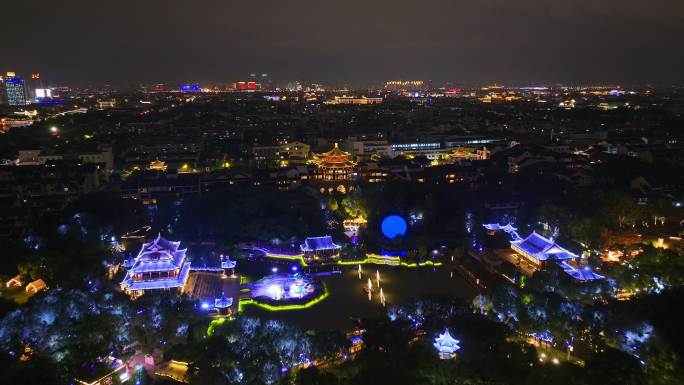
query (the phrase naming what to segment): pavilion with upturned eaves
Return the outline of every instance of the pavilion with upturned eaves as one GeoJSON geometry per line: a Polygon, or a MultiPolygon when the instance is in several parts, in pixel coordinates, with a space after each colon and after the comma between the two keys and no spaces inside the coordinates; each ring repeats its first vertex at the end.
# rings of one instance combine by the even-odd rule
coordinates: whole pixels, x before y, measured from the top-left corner
{"type": "Polygon", "coordinates": [[[225,292],[223,292],[219,298],[215,299],[214,303],[214,307],[219,315],[229,315],[231,306],[232,306],[234,301],[232,297],[226,297],[225,292]]]}
{"type": "Polygon", "coordinates": [[[325,235],[327,236],[315,237],[307,237],[300,246],[301,251],[303,252],[304,258],[307,262],[318,262],[325,263],[330,262],[339,258],[339,254],[341,247],[333,242],[332,237],[325,235]]]}
{"type": "Polygon", "coordinates": [[[433,345],[437,351],[440,358],[443,359],[450,359],[455,357],[456,353],[460,348],[460,341],[453,338],[447,328],[444,333],[438,335],[435,339],[433,345]]]}
{"type": "MultiPolygon", "coordinates": [[[[575,280],[584,282],[604,279],[605,277],[596,273],[588,266],[579,266],[580,256],[560,246],[551,239],[546,238],[533,231],[527,238],[523,238],[518,235],[517,229],[510,224],[503,226],[497,223],[483,224],[483,227],[492,234],[498,231],[503,231],[510,235],[512,239],[510,243],[513,252],[512,257],[518,258],[517,264],[520,268],[520,258],[524,258],[529,267],[533,269],[532,271],[521,269],[529,275],[533,272],[541,268],[550,261],[556,261],[563,270],[567,274],[575,280]]],[[[495,252],[503,257],[506,260],[507,253],[500,251],[495,252]]]]}
{"type": "Polygon", "coordinates": [[[563,248],[551,240],[544,237],[533,231],[527,238],[523,239],[514,240],[510,242],[511,248],[523,256],[531,264],[538,268],[548,261],[553,260],[560,261],[573,260],[577,260],[579,256],[563,248]]]}
{"type": "Polygon", "coordinates": [[[121,283],[122,290],[134,297],[138,297],[148,290],[177,290],[182,292],[190,272],[190,264],[186,259],[187,249],[179,249],[180,243],[166,240],[159,234],[153,241],[144,244],[136,257],[132,260],[125,261],[124,265],[128,270],[124,279],[121,283]]]}
{"type": "Polygon", "coordinates": [[[340,149],[336,142],[334,148],[327,152],[314,155],[314,163],[316,164],[315,179],[321,181],[331,182],[338,181],[345,181],[353,179],[357,163],[350,159],[350,153],[344,151],[340,149]]]}

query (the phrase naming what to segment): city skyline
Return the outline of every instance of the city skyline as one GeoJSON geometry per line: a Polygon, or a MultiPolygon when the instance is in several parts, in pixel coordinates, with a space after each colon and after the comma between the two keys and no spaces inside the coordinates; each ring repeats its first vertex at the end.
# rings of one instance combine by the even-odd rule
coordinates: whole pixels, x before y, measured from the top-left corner
{"type": "Polygon", "coordinates": [[[3,69],[20,73],[43,72],[52,82],[79,85],[105,84],[124,85],[161,82],[229,83],[246,77],[251,73],[268,73],[277,82],[300,80],[361,87],[394,79],[429,79],[436,83],[481,84],[485,83],[522,84],[637,84],[678,85],[684,81],[680,68],[684,65],[684,44],[676,38],[684,33],[684,4],[670,0],[649,3],[606,1],[599,3],[580,1],[570,4],[550,4],[537,0],[528,0],[512,4],[497,0],[467,4],[431,0],[418,6],[405,0],[322,4],[307,0],[289,4],[267,1],[256,4],[209,1],[168,6],[156,0],[138,4],[126,1],[95,6],[86,2],[52,3],[40,0],[6,4],[6,13],[31,17],[29,29],[23,16],[4,20],[6,41],[3,69]]]}
{"type": "Polygon", "coordinates": [[[684,0],[474,0],[218,1],[82,1],[14,0],[2,6],[0,72],[0,336],[0,384],[51,385],[684,385],[684,104],[684,0]]]}

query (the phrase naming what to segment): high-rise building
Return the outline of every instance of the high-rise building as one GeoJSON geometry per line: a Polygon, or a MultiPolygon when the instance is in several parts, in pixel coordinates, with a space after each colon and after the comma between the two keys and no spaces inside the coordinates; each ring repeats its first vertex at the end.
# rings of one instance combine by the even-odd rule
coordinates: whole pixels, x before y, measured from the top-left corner
{"type": "Polygon", "coordinates": [[[24,81],[20,78],[13,72],[8,72],[4,84],[4,88],[6,101],[8,105],[13,106],[21,106],[26,105],[26,90],[24,81]]]}
{"type": "Polygon", "coordinates": [[[237,91],[255,91],[259,89],[260,89],[260,85],[257,82],[253,81],[240,81],[233,83],[233,89],[237,91]]]}
{"type": "Polygon", "coordinates": [[[286,85],[286,89],[293,92],[296,91],[302,91],[303,87],[303,85],[298,81],[293,81],[295,82],[290,82],[286,85]]]}
{"type": "Polygon", "coordinates": [[[30,80],[27,81],[27,91],[28,89],[27,98],[28,100],[34,99],[38,100],[49,96],[46,95],[46,87],[44,87],[42,78],[40,72],[32,72],[30,80]]]}
{"type": "Polygon", "coordinates": [[[262,72],[260,81],[261,87],[262,89],[267,90],[271,90],[273,89],[272,84],[272,82],[267,73],[263,73],[262,72]]]}

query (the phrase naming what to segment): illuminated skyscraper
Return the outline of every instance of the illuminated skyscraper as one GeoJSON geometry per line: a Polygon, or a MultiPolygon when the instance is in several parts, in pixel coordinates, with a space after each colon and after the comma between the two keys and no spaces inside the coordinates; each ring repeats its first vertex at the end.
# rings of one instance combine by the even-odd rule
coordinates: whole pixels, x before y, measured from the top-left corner
{"type": "Polygon", "coordinates": [[[31,75],[31,79],[27,81],[27,87],[26,87],[28,91],[27,95],[27,99],[31,100],[44,98],[49,96],[46,95],[47,91],[43,84],[43,81],[40,72],[33,72],[31,75]]]}
{"type": "Polygon", "coordinates": [[[4,88],[6,100],[8,105],[13,106],[21,106],[26,105],[26,92],[25,85],[24,81],[13,73],[8,72],[4,84],[4,88]]]}
{"type": "Polygon", "coordinates": [[[260,84],[262,89],[265,90],[272,90],[273,88],[272,86],[272,82],[267,73],[262,73],[261,75],[260,84]]]}

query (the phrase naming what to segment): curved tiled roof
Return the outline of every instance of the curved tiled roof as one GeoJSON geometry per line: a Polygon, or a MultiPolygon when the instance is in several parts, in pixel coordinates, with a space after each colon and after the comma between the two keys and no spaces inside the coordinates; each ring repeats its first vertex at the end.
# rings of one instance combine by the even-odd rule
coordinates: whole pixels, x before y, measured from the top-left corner
{"type": "Polygon", "coordinates": [[[130,290],[141,290],[163,288],[183,287],[189,273],[190,267],[190,263],[186,263],[186,255],[187,249],[179,249],[180,243],[164,239],[160,234],[152,241],[144,244],[138,254],[132,261],[128,260],[125,264],[129,269],[121,285],[130,290]],[[142,281],[134,279],[136,274],[152,273],[157,272],[162,273],[175,272],[179,273],[167,278],[163,277],[155,279],[142,281]]]}
{"type": "Polygon", "coordinates": [[[350,153],[344,151],[340,149],[336,142],[335,145],[330,151],[323,153],[315,155],[314,160],[316,164],[320,167],[331,168],[344,168],[355,167],[357,163],[349,159],[350,153]]]}
{"type": "Polygon", "coordinates": [[[526,239],[511,241],[511,245],[515,246],[522,250],[526,253],[541,261],[551,259],[562,260],[579,258],[576,254],[572,253],[553,242],[553,241],[542,236],[533,231],[526,239]]]}
{"type": "Polygon", "coordinates": [[[227,308],[233,305],[233,298],[231,297],[226,297],[224,291],[219,299],[215,299],[214,307],[217,308],[227,308]]]}
{"type": "Polygon", "coordinates": [[[435,341],[433,345],[439,352],[446,353],[453,353],[461,348],[459,345],[460,341],[453,338],[450,333],[447,327],[444,333],[435,338],[435,341]]]}
{"type": "Polygon", "coordinates": [[[590,281],[604,279],[605,277],[596,273],[588,266],[576,268],[564,262],[560,264],[565,273],[569,275],[573,278],[579,281],[590,281]]]}
{"type": "Polygon", "coordinates": [[[306,238],[304,242],[300,245],[301,251],[312,251],[323,250],[338,249],[341,247],[338,245],[333,243],[331,236],[323,236],[321,237],[310,237],[306,238]]]}

